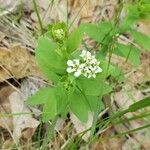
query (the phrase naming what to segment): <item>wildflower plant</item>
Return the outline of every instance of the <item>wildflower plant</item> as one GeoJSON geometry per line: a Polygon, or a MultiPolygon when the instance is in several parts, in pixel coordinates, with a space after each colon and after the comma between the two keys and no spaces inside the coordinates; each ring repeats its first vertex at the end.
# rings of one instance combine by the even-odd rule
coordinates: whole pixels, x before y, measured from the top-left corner
{"type": "MultiPolygon", "coordinates": [[[[112,87],[105,82],[104,81],[103,85],[101,80],[104,80],[105,73],[107,66],[107,62],[99,59],[94,51],[90,52],[89,50],[81,49],[79,47],[82,41],[82,38],[84,34],[83,27],[78,28],[68,36],[67,29],[64,23],[60,23],[53,25],[49,26],[48,32],[41,36],[38,41],[38,45],[36,49],[36,58],[39,66],[47,78],[49,80],[53,82],[52,87],[47,87],[42,89],[34,95],[27,100],[30,105],[40,104],[44,104],[43,109],[42,120],[45,122],[54,118],[59,115],[64,116],[69,112],[73,112],[82,122],[86,122],[88,118],[88,112],[94,112],[97,106],[97,100],[101,107],[100,112],[103,107],[102,101],[99,100],[99,96],[100,94],[104,95],[112,91],[112,87]],[[103,86],[105,87],[102,94],[101,89],[103,86]]],[[[115,68],[111,65],[112,70],[115,68]]]]}
{"type": "MultiPolygon", "coordinates": [[[[111,57],[112,53],[124,57],[126,61],[129,60],[132,64],[136,66],[140,63],[140,57],[141,49],[130,43],[126,44],[120,43],[118,40],[119,36],[127,32],[134,38],[134,41],[146,50],[150,50],[150,37],[147,36],[139,32],[134,29],[134,25],[138,20],[141,16],[140,14],[139,17],[132,19],[132,14],[129,9],[128,15],[124,18],[125,22],[120,22],[118,25],[114,22],[103,22],[95,24],[90,24],[88,23],[82,24],[72,32],[70,33],[65,23],[58,23],[53,25],[49,25],[47,32],[39,38],[37,46],[35,52],[37,62],[41,70],[47,79],[53,83],[51,87],[47,87],[40,90],[28,99],[27,103],[31,105],[37,105],[42,104],[43,106],[42,118],[43,122],[48,122],[46,121],[53,120],[59,116],[64,117],[70,112],[74,113],[78,118],[82,122],[86,122],[88,118],[88,112],[92,112],[96,115],[104,109],[104,105],[102,101],[103,96],[115,90],[114,84],[108,81],[108,77],[112,77],[118,84],[124,80],[124,77],[120,69],[115,65],[111,63],[111,57]],[[96,41],[99,46],[100,50],[96,52],[94,48],[91,50],[86,47],[82,49],[80,47],[83,41],[83,35],[88,35],[92,39],[96,41]]],[[[139,5],[133,10],[135,11],[139,11],[139,5]]],[[[143,8],[149,7],[145,3],[143,8]]]]}

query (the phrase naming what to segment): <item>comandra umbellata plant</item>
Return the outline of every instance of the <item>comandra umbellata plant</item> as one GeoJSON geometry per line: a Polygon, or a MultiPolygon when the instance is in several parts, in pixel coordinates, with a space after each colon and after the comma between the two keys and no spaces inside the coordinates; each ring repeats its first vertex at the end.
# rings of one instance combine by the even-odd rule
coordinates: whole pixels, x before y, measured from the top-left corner
{"type": "MultiPolygon", "coordinates": [[[[46,33],[38,38],[38,44],[35,51],[37,62],[41,70],[48,80],[53,82],[51,87],[42,88],[42,89],[28,99],[27,103],[31,105],[36,105],[43,104],[42,121],[47,122],[50,120],[54,120],[58,117],[65,117],[70,112],[75,114],[81,122],[86,122],[88,118],[88,112],[93,112],[94,116],[93,127],[93,133],[96,125],[97,117],[104,107],[102,100],[103,96],[114,91],[114,84],[107,81],[108,77],[111,77],[119,83],[123,81],[124,77],[120,69],[110,62],[112,53],[123,57],[134,65],[138,65],[140,62],[140,58],[141,48],[137,47],[131,43],[125,44],[118,42],[118,37],[126,33],[133,37],[135,43],[146,50],[150,50],[150,37],[147,36],[135,30],[135,25],[140,18],[148,18],[150,13],[149,11],[150,6],[149,2],[145,0],[141,0],[137,5],[125,5],[123,10],[127,13],[119,23],[120,15],[111,22],[102,22],[94,24],[86,23],[81,25],[72,32],[71,33],[65,23],[57,23],[49,26],[46,33]],[[97,43],[97,47],[99,47],[99,51],[96,51],[95,48],[90,49],[85,45],[83,36],[88,36],[97,43]],[[108,55],[108,61],[106,58],[108,55]],[[83,46],[81,46],[83,42],[83,46]]],[[[127,110],[112,117],[113,119],[130,111],[135,111],[146,106],[150,105],[147,99],[140,102],[134,104],[127,110]]]]}

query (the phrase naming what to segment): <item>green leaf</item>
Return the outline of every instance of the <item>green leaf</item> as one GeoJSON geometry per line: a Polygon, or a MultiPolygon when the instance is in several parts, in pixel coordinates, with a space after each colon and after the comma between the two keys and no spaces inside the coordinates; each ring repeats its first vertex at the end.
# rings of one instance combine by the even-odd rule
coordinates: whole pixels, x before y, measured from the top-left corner
{"type": "Polygon", "coordinates": [[[99,96],[101,91],[101,85],[100,81],[99,81],[96,79],[90,78],[92,79],[88,79],[84,77],[82,78],[77,79],[77,84],[82,90],[83,92],[84,90],[85,95],[99,96]]]}
{"type": "Polygon", "coordinates": [[[140,2],[138,4],[138,8],[137,8],[139,12],[141,19],[149,19],[150,17],[150,1],[148,0],[140,0],[140,2]]]}
{"type": "Polygon", "coordinates": [[[73,51],[70,56],[69,59],[75,59],[73,58],[77,59],[81,59],[80,54],[81,54],[81,50],[78,49],[78,50],[73,51]]]}
{"type": "Polygon", "coordinates": [[[73,94],[69,97],[69,106],[71,111],[77,116],[79,120],[83,122],[87,122],[88,116],[88,109],[85,97],[83,95],[80,91],[76,89],[73,94]]]}
{"type": "Polygon", "coordinates": [[[47,102],[47,101],[50,97],[51,93],[53,93],[53,89],[51,88],[45,88],[41,89],[33,95],[31,97],[30,96],[26,102],[28,105],[34,105],[43,104],[47,102]]]}
{"type": "Polygon", "coordinates": [[[56,88],[57,105],[57,112],[60,114],[66,114],[68,110],[67,109],[68,104],[68,100],[66,91],[63,87],[59,86],[57,87],[56,88]]]}
{"type": "Polygon", "coordinates": [[[150,106],[150,97],[148,97],[135,103],[130,106],[128,110],[130,112],[134,112],[140,109],[150,106]]]}
{"type": "Polygon", "coordinates": [[[55,95],[55,91],[54,91],[50,94],[52,95],[48,95],[50,96],[46,103],[44,105],[43,110],[42,121],[45,122],[50,121],[48,120],[54,119],[57,114],[57,99],[55,95]]]}
{"type": "Polygon", "coordinates": [[[40,37],[38,41],[38,45],[35,52],[36,52],[36,59],[38,64],[40,68],[49,80],[51,80],[55,82],[56,82],[60,79],[59,78],[57,74],[58,73],[63,73],[65,71],[66,65],[66,61],[55,51],[58,47],[55,43],[49,40],[46,36],[41,36],[43,37],[40,37]]]}
{"type": "Polygon", "coordinates": [[[99,112],[100,112],[105,108],[103,102],[98,98],[100,97],[94,96],[87,96],[87,99],[90,106],[89,109],[90,107],[89,111],[95,112],[96,108],[97,110],[97,105],[101,105],[100,106],[99,112]],[[98,104],[98,103],[99,103],[100,104],[98,104]]]}
{"type": "MultiPolygon", "coordinates": [[[[109,63],[109,68],[110,68],[107,73],[108,63],[109,62],[104,61],[100,59],[99,61],[102,63],[100,63],[100,67],[101,67],[103,71],[102,72],[97,74],[96,78],[90,78],[90,79],[83,77],[81,77],[77,79],[76,80],[77,85],[80,87],[85,94],[86,95],[96,96],[100,96],[100,95],[102,96],[106,94],[107,94],[112,91],[112,87],[108,85],[104,82],[109,75],[112,74],[112,65],[110,64],[109,63]]],[[[113,68],[114,69],[114,66],[113,68]]],[[[114,71],[116,70],[113,70],[114,71]]]]}
{"type": "Polygon", "coordinates": [[[125,76],[124,78],[124,74],[121,69],[116,66],[111,64],[109,68],[109,72],[108,70],[109,73],[108,74],[115,78],[117,80],[122,82],[123,80],[124,82],[125,76]]]}
{"type": "Polygon", "coordinates": [[[66,98],[65,92],[61,89],[58,87],[54,88],[44,88],[40,90],[32,96],[28,98],[27,103],[29,105],[33,105],[44,104],[42,117],[42,121],[45,122],[51,119],[55,119],[54,118],[57,114],[62,113],[66,106],[65,103],[64,99],[66,98]]]}
{"type": "Polygon", "coordinates": [[[123,81],[125,79],[124,76],[123,72],[119,69],[121,68],[119,68],[113,64],[112,64],[100,57],[100,56],[99,54],[97,58],[96,56],[97,60],[101,61],[100,62],[100,67],[101,67],[103,71],[99,74],[98,75],[99,80],[104,81],[107,77],[111,75],[112,76],[117,80],[119,81],[123,81]],[[109,70],[108,68],[109,65],[109,70]]]}
{"type": "Polygon", "coordinates": [[[101,95],[102,96],[110,92],[111,90],[112,92],[112,90],[111,86],[109,86],[103,82],[103,81],[98,78],[93,78],[89,79],[82,77],[84,78],[79,78],[77,81],[78,86],[82,89],[83,92],[84,90],[85,95],[97,96],[101,95]]]}
{"type": "Polygon", "coordinates": [[[131,62],[136,65],[140,64],[140,50],[136,48],[131,45],[125,45],[118,43],[117,42],[116,47],[113,52],[114,53],[120,56],[125,57],[125,59],[129,59],[130,61],[131,62]]]}
{"type": "Polygon", "coordinates": [[[135,42],[136,42],[146,50],[150,51],[150,37],[146,35],[141,33],[134,30],[132,30],[131,33],[134,38],[135,42]]]}
{"type": "Polygon", "coordinates": [[[71,53],[76,50],[79,46],[81,44],[83,35],[83,31],[81,27],[80,27],[76,29],[69,35],[69,36],[67,40],[67,49],[68,53],[71,53]]]}
{"type": "Polygon", "coordinates": [[[103,83],[103,92],[102,96],[107,94],[111,92],[112,90],[112,86],[105,83],[104,85],[103,83]]]}
{"type": "Polygon", "coordinates": [[[133,5],[132,6],[128,8],[128,15],[127,15],[122,18],[121,19],[121,23],[119,29],[119,33],[121,33],[121,34],[128,31],[132,28],[133,28],[135,24],[136,24],[139,19],[139,14],[137,10],[137,7],[133,5]]]}
{"type": "Polygon", "coordinates": [[[86,33],[92,38],[98,42],[103,43],[109,39],[111,38],[109,37],[115,34],[113,33],[117,32],[111,29],[113,29],[113,25],[109,22],[103,22],[99,24],[90,24],[88,23],[81,25],[85,28],[83,28],[85,32],[86,33]]]}

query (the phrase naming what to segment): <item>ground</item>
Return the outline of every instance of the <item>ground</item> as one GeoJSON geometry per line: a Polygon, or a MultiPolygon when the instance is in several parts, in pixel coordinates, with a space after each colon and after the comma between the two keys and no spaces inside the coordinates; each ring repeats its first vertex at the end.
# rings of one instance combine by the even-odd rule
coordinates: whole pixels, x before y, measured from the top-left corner
{"type": "MultiPolygon", "coordinates": [[[[35,60],[35,48],[37,44],[37,40],[41,33],[41,28],[36,13],[35,8],[31,5],[32,1],[27,1],[23,0],[22,3],[18,0],[14,1],[10,0],[6,3],[2,0],[0,0],[0,5],[4,10],[0,14],[0,115],[0,149],[26,149],[38,149],[48,128],[48,124],[41,124],[39,117],[41,111],[41,107],[28,107],[25,102],[28,97],[43,87],[53,84],[48,82],[40,70],[35,60]],[[9,114],[7,117],[3,115],[5,112],[9,114]],[[12,115],[10,114],[21,113],[20,115],[12,115]]],[[[70,147],[66,147],[66,145],[70,146],[71,139],[75,138],[74,142],[78,143],[78,149],[83,150],[89,149],[94,150],[107,150],[111,149],[116,150],[131,150],[135,149],[150,150],[150,145],[149,141],[150,137],[150,129],[146,128],[142,130],[117,137],[116,134],[127,131],[146,125],[149,121],[149,117],[122,123],[110,126],[104,130],[99,128],[95,134],[98,135],[98,139],[87,145],[89,138],[89,131],[78,142],[79,137],[77,135],[81,132],[89,128],[93,119],[91,114],[89,112],[89,121],[85,124],[81,123],[71,112],[66,120],[61,118],[57,121],[55,128],[56,133],[54,138],[48,145],[49,149],[71,149],[70,147]],[[108,138],[111,136],[115,136],[112,138],[108,138]]],[[[111,20],[114,16],[116,12],[117,4],[117,0],[81,0],[70,0],[68,3],[64,0],[57,1],[38,0],[38,7],[42,21],[43,27],[46,28],[47,24],[62,21],[66,22],[68,17],[71,25],[70,31],[72,30],[82,22],[88,22],[92,23],[111,20]]],[[[123,59],[115,55],[112,56],[112,62],[121,68],[125,74],[125,81],[121,86],[116,88],[116,92],[106,96],[104,99],[105,109],[99,115],[99,119],[105,118],[119,109],[125,109],[134,102],[142,99],[150,94],[150,53],[143,50],[141,56],[141,63],[136,67],[128,62],[124,63],[123,59]],[[112,109],[109,110],[110,104],[112,109]]],[[[150,36],[150,20],[140,20],[137,25],[136,29],[150,36]]],[[[134,43],[133,39],[123,34],[119,39],[121,42],[134,43]]],[[[92,46],[96,43],[86,38],[86,43],[92,46]]],[[[129,113],[124,117],[132,117],[140,113],[129,113]]],[[[149,112],[149,108],[140,111],[141,114],[145,111],[149,112]]]]}

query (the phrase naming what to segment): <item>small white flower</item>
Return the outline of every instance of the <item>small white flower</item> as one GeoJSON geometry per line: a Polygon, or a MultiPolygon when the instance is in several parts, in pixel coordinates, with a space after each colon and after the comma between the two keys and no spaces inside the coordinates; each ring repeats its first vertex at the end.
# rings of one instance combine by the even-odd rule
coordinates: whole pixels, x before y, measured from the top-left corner
{"type": "Polygon", "coordinates": [[[66,71],[69,73],[73,73],[74,71],[74,76],[77,77],[79,77],[81,75],[83,67],[84,67],[84,65],[80,65],[80,61],[77,59],[73,59],[75,60],[68,60],[67,63],[68,67],[66,71]]]}
{"type": "Polygon", "coordinates": [[[97,63],[97,59],[96,58],[92,58],[86,61],[89,61],[90,64],[96,64],[97,63]]]}
{"type": "Polygon", "coordinates": [[[100,64],[100,61],[98,61],[94,64],[97,66],[101,65],[100,64]]]}
{"type": "Polygon", "coordinates": [[[93,71],[91,71],[87,76],[88,78],[92,78],[90,77],[96,78],[96,73],[93,71]]]}
{"type": "Polygon", "coordinates": [[[67,63],[68,66],[74,66],[74,64],[72,60],[68,60],[67,63]]]}
{"type": "Polygon", "coordinates": [[[82,71],[81,69],[78,69],[74,74],[75,77],[79,77],[81,75],[82,71]]]}
{"type": "Polygon", "coordinates": [[[73,67],[77,65],[80,65],[80,61],[77,59],[73,59],[75,60],[68,60],[67,63],[68,66],[72,66],[73,67]]]}
{"type": "Polygon", "coordinates": [[[90,73],[91,72],[90,67],[85,67],[84,70],[86,73],[90,73]]]}
{"type": "Polygon", "coordinates": [[[95,71],[95,73],[99,73],[103,71],[102,68],[98,67],[97,67],[95,71]]]}
{"type": "Polygon", "coordinates": [[[68,73],[71,73],[75,71],[75,69],[71,67],[68,67],[67,70],[68,73]]]}
{"type": "Polygon", "coordinates": [[[82,64],[80,64],[80,68],[83,70],[86,66],[86,64],[84,63],[82,64]]]}
{"type": "Polygon", "coordinates": [[[96,78],[96,74],[95,73],[91,75],[93,76],[91,77],[96,78]]]}
{"type": "Polygon", "coordinates": [[[76,65],[80,65],[80,63],[79,59],[75,59],[73,60],[76,65]]]}
{"type": "Polygon", "coordinates": [[[86,77],[88,77],[88,73],[86,72],[85,72],[82,74],[86,77]]]}
{"type": "Polygon", "coordinates": [[[84,59],[82,60],[87,60],[91,58],[92,56],[90,52],[85,50],[83,50],[80,56],[84,59]]]}
{"type": "Polygon", "coordinates": [[[90,76],[94,78],[96,78],[96,73],[95,72],[91,72],[90,76]]]}

